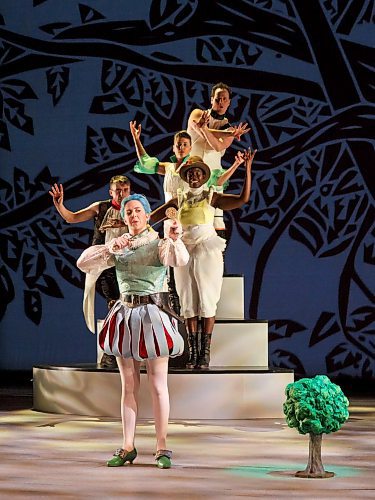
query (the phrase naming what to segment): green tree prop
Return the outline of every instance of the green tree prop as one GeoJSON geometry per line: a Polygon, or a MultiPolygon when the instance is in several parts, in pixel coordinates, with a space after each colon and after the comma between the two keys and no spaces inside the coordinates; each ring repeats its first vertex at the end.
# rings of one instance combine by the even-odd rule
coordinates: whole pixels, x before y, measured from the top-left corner
{"type": "Polygon", "coordinates": [[[283,406],[283,410],[289,427],[296,428],[300,434],[309,434],[309,459],[305,470],[296,472],[296,477],[313,478],[323,478],[334,477],[334,472],[325,472],[321,457],[322,433],[337,432],[349,417],[349,402],[339,386],[331,382],[327,376],[319,375],[312,378],[304,378],[294,383],[288,384],[285,391],[287,399],[283,406]]]}

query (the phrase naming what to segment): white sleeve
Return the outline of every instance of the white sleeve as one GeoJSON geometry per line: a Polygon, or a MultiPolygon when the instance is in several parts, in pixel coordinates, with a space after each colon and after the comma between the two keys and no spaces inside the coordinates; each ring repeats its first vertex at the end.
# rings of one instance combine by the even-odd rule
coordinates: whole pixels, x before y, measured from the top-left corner
{"type": "Polygon", "coordinates": [[[103,271],[115,265],[115,261],[113,255],[109,251],[106,245],[96,245],[88,248],[81,254],[77,261],[77,267],[82,271],[88,274],[99,274],[103,271]]]}
{"type": "Polygon", "coordinates": [[[178,267],[183,266],[187,264],[189,260],[189,254],[184,244],[180,238],[175,241],[169,238],[165,238],[159,241],[159,258],[161,262],[164,266],[178,267]]]}

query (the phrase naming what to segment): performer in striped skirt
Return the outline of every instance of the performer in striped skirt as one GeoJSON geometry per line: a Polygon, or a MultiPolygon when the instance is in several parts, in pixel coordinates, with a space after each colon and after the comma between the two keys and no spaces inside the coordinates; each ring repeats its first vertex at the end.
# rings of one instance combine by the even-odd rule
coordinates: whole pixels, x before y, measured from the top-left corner
{"type": "Polygon", "coordinates": [[[145,360],[153,401],[156,435],[156,463],[159,468],[169,468],[171,464],[171,451],[167,450],[166,441],[169,413],[169,399],[167,382],[168,364],[169,356],[177,356],[183,353],[184,347],[183,340],[178,331],[174,312],[169,308],[168,293],[162,291],[168,265],[176,267],[187,264],[189,255],[181,239],[181,227],[176,220],[165,221],[164,230],[166,237],[160,241],[157,233],[149,227],[148,222],[151,210],[147,199],[142,195],[133,194],[122,201],[121,214],[130,231],[104,245],[93,246],[84,251],[76,264],[84,272],[93,274],[101,272],[105,268],[115,265],[121,296],[115,304],[105,320],[103,328],[99,335],[99,342],[104,351],[116,355],[122,383],[122,393],[121,406],[123,429],[123,445],[107,463],[108,466],[121,466],[128,462],[133,462],[137,454],[134,444],[140,380],[140,362],[145,360]]]}

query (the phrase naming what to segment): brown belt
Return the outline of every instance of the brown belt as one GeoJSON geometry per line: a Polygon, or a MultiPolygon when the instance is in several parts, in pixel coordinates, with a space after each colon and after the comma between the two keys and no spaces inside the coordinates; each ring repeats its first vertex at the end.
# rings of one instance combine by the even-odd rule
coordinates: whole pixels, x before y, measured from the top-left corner
{"type": "Polygon", "coordinates": [[[128,304],[130,306],[137,306],[150,303],[154,303],[153,302],[150,295],[144,295],[127,294],[123,294],[122,296],[122,300],[128,304]]]}
{"type": "Polygon", "coordinates": [[[148,295],[124,294],[123,293],[121,297],[123,302],[129,307],[137,307],[146,304],[153,304],[157,305],[160,309],[169,315],[181,322],[185,320],[174,312],[169,303],[169,296],[168,292],[160,292],[156,293],[148,295]]]}

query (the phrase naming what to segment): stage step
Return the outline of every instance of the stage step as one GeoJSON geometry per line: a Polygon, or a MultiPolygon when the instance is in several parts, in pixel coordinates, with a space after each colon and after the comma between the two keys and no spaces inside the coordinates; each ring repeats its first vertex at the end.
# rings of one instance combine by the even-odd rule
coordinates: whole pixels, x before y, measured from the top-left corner
{"type": "Polygon", "coordinates": [[[236,275],[226,275],[223,277],[223,281],[220,299],[217,306],[216,319],[225,320],[239,320],[244,319],[244,279],[243,275],[236,275]]]}
{"type": "Polygon", "coordinates": [[[237,366],[246,367],[250,366],[257,367],[261,367],[268,366],[268,321],[264,320],[232,320],[230,321],[218,320],[215,324],[212,337],[211,346],[211,357],[210,366],[214,367],[217,366],[228,367],[237,366]]]}
{"type": "MultiPolygon", "coordinates": [[[[285,399],[284,391],[287,384],[294,381],[292,370],[273,369],[266,367],[217,367],[204,371],[180,369],[171,369],[168,378],[171,405],[170,418],[180,420],[213,419],[283,418],[282,406],[285,399]]],[[[100,369],[97,365],[87,364],[70,366],[37,366],[33,368],[34,398],[34,410],[62,414],[71,414],[101,417],[120,417],[120,401],[121,385],[118,370],[100,369]]],[[[138,418],[143,419],[153,419],[151,399],[148,388],[147,374],[142,370],[138,418]]]]}

